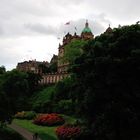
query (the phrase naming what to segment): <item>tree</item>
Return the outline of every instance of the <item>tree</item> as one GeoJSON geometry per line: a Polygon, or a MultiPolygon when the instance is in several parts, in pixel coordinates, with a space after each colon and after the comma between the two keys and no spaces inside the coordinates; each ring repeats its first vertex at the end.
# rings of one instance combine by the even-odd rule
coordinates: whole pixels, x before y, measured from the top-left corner
{"type": "Polygon", "coordinates": [[[80,56],[82,53],[82,47],[85,46],[85,45],[87,42],[83,40],[82,41],[80,40],[73,40],[73,41],[66,45],[65,47],[65,51],[64,56],[62,61],[63,61],[66,62],[64,61],[71,63],[69,64],[73,64],[76,58],[80,56]]]}
{"type": "Polygon", "coordinates": [[[97,140],[101,140],[112,139],[116,140],[120,139],[126,140],[139,139],[140,137],[139,133],[140,127],[140,120],[139,118],[140,112],[138,107],[140,106],[140,89],[139,85],[140,81],[140,71],[139,67],[140,61],[140,25],[133,25],[131,26],[125,26],[114,30],[112,34],[103,34],[97,38],[93,41],[88,42],[88,45],[84,46],[82,55],[76,59],[72,69],[76,76],[77,88],[73,88],[73,92],[76,91],[78,96],[77,97],[79,113],[86,119],[89,125],[88,125],[94,133],[97,140]]]}
{"type": "Polygon", "coordinates": [[[36,74],[31,72],[27,72],[27,79],[26,80],[28,81],[29,91],[30,96],[36,91],[38,90],[39,86],[39,82],[41,79],[41,75],[40,74],[36,74]]]}
{"type": "Polygon", "coordinates": [[[11,120],[13,114],[11,108],[10,101],[8,97],[6,96],[7,95],[1,92],[0,93],[0,128],[4,126],[5,121],[7,121],[11,120]]]}
{"type": "Polygon", "coordinates": [[[23,109],[26,104],[24,103],[27,102],[27,99],[30,93],[29,92],[29,86],[27,78],[29,76],[26,73],[17,71],[18,70],[11,70],[13,71],[9,71],[2,75],[1,78],[0,82],[1,84],[1,89],[4,94],[9,98],[9,101],[11,105],[11,109],[13,110],[10,110],[14,113],[18,110],[19,110],[23,109]]]}
{"type": "Polygon", "coordinates": [[[6,72],[6,70],[4,66],[1,66],[0,69],[0,74],[2,74],[6,72]]]}

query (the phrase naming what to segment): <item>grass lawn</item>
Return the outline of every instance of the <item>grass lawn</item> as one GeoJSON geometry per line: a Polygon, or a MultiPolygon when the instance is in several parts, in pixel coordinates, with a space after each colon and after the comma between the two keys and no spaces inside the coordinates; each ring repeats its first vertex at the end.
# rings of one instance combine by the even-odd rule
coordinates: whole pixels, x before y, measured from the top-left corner
{"type": "MultiPolygon", "coordinates": [[[[35,133],[33,132],[37,132],[42,140],[58,140],[56,135],[55,133],[55,129],[58,127],[54,127],[40,126],[36,125],[32,123],[32,120],[24,120],[14,119],[13,122],[18,125],[28,130],[29,131],[35,133]]],[[[66,122],[67,123],[71,123],[75,122],[75,119],[71,117],[63,115],[62,115],[66,122]]]]}

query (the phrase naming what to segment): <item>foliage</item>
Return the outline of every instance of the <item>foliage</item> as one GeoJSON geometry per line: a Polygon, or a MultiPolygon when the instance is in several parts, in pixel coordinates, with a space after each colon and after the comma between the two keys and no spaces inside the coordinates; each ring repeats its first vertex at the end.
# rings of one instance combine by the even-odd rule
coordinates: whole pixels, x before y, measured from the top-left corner
{"type": "Polygon", "coordinates": [[[3,90],[8,96],[13,97],[11,96],[16,96],[23,95],[28,93],[28,85],[27,78],[27,74],[26,74],[22,72],[20,72],[16,70],[11,70],[13,71],[9,71],[4,74],[3,75],[1,81],[2,79],[2,84],[3,90]]]}
{"type": "Polygon", "coordinates": [[[87,42],[83,40],[82,41],[80,40],[73,40],[73,41],[66,45],[65,47],[65,51],[64,56],[62,61],[64,61],[65,63],[65,61],[73,64],[76,58],[80,56],[82,53],[82,47],[85,46],[85,45],[87,42]]]}
{"type": "Polygon", "coordinates": [[[46,126],[53,126],[63,124],[65,121],[61,116],[55,113],[50,113],[52,114],[41,114],[36,117],[33,122],[34,124],[46,126]]]}
{"type": "Polygon", "coordinates": [[[139,139],[140,137],[139,132],[140,128],[139,111],[140,101],[140,97],[139,93],[140,89],[139,85],[140,81],[140,71],[139,67],[140,61],[140,57],[139,52],[140,48],[140,25],[136,24],[138,25],[125,26],[121,28],[114,29],[112,34],[103,34],[92,41],[88,42],[88,45],[84,47],[83,53],[80,57],[76,59],[72,69],[76,76],[77,88],[73,89],[73,93],[77,92],[77,111],[86,119],[88,127],[94,132],[94,137],[98,140],[112,139],[116,140],[121,139],[126,140],[139,139]]]}
{"type": "MultiPolygon", "coordinates": [[[[104,33],[97,37],[95,39],[85,43],[81,42],[73,42],[66,47],[66,52],[65,61],[69,61],[72,65],[71,71],[73,75],[69,78],[63,81],[59,82],[54,86],[46,89],[40,94],[35,94],[32,100],[34,109],[43,112],[53,112],[53,110],[57,110],[61,112],[67,113],[71,113],[72,110],[73,113],[78,115],[85,120],[85,123],[90,130],[92,134],[90,139],[103,140],[119,140],[129,140],[140,139],[140,113],[139,109],[140,103],[140,85],[139,87],[140,79],[140,39],[140,24],[135,24],[137,25],[126,26],[119,28],[113,29],[113,33],[109,34],[104,33]],[[73,51],[69,51],[70,48],[73,51]]],[[[14,70],[14,71],[3,73],[0,76],[0,98],[1,102],[0,103],[5,108],[0,107],[2,114],[6,114],[4,110],[8,108],[4,106],[4,100],[8,105],[10,102],[10,108],[14,106],[15,108],[9,109],[8,114],[12,110],[16,110],[17,106],[21,103],[26,104],[23,102],[19,102],[23,97],[27,97],[29,94],[29,85],[33,85],[34,88],[36,84],[34,82],[28,83],[29,79],[35,79],[33,78],[26,78],[29,76],[23,73],[19,73],[14,70]]]]}
{"type": "Polygon", "coordinates": [[[31,95],[35,92],[39,90],[37,89],[41,89],[39,87],[39,82],[41,79],[41,75],[40,74],[36,74],[31,72],[27,72],[27,78],[29,90],[29,95],[31,95]]]}
{"type": "Polygon", "coordinates": [[[138,139],[140,138],[139,131],[140,130],[139,109],[140,98],[139,97],[140,89],[139,85],[140,81],[140,73],[139,69],[140,59],[140,39],[140,25],[136,24],[137,25],[126,26],[119,28],[113,29],[113,31],[110,35],[105,33],[88,42],[84,45],[80,47],[75,43],[70,44],[68,45],[76,46],[81,49],[77,52],[76,47],[73,49],[76,53],[68,54],[71,51],[67,51],[65,59],[66,61],[70,60],[72,76],[65,80],[57,83],[53,88],[53,92],[52,97],[46,105],[44,101],[45,108],[50,105],[50,112],[54,110],[66,113],[70,113],[72,109],[68,112],[66,108],[70,105],[70,101],[73,106],[74,114],[78,115],[85,120],[85,123],[92,133],[94,135],[90,137],[99,140],[112,139],[116,140],[121,139],[127,140],[138,139]],[[74,58],[72,57],[76,54],[74,58]]]}
{"type": "Polygon", "coordinates": [[[52,73],[57,72],[57,60],[56,62],[52,62],[48,65],[50,66],[46,66],[45,64],[40,64],[39,67],[42,71],[42,73],[46,74],[47,73],[52,73]]]}
{"type": "Polygon", "coordinates": [[[55,86],[55,94],[53,95],[55,95],[53,99],[56,101],[59,101],[65,99],[63,100],[67,99],[70,99],[71,97],[70,98],[71,90],[71,86],[72,88],[74,81],[75,83],[74,79],[70,78],[67,78],[62,81],[59,81],[55,86]]]}
{"type": "Polygon", "coordinates": [[[6,71],[5,67],[4,66],[0,66],[0,75],[5,73],[6,71]]]}
{"type": "Polygon", "coordinates": [[[0,128],[0,140],[23,140],[23,139],[19,134],[8,128],[0,128]]]}
{"type": "Polygon", "coordinates": [[[29,94],[29,90],[28,81],[27,79],[28,75],[26,73],[20,72],[16,70],[11,70],[13,71],[9,71],[5,73],[1,76],[0,82],[1,90],[9,100],[10,105],[11,109],[11,110],[14,114],[16,111],[16,110],[20,110],[20,109],[24,108],[25,104],[27,104],[27,100],[23,100],[26,99],[29,94]]]}
{"type": "Polygon", "coordinates": [[[1,66],[0,69],[0,128],[4,127],[7,120],[10,124],[12,117],[13,114],[10,101],[7,95],[4,93],[2,85],[3,83],[3,78],[6,72],[6,70],[4,66],[1,66]]]}
{"type": "Polygon", "coordinates": [[[4,93],[0,93],[0,127],[3,127],[6,121],[9,121],[9,123],[12,118],[13,113],[12,112],[10,104],[11,105],[9,102],[9,99],[7,97],[4,93]]]}
{"type": "Polygon", "coordinates": [[[45,64],[39,64],[38,68],[39,67],[40,70],[41,68],[42,72],[43,73],[48,73],[49,71],[48,65],[47,67],[45,64]]]}
{"type": "Polygon", "coordinates": [[[71,99],[71,92],[69,92],[74,83],[72,79],[70,78],[68,78],[63,81],[58,82],[56,85],[49,87],[45,88],[41,91],[34,95],[31,100],[32,104],[32,110],[35,110],[36,112],[45,113],[55,112],[60,113],[70,114],[74,111],[75,105],[71,99]]]}
{"type": "Polygon", "coordinates": [[[62,113],[69,114],[69,115],[73,113],[74,112],[74,108],[75,106],[73,102],[71,101],[73,100],[68,99],[70,100],[61,100],[55,105],[54,110],[59,113],[62,113]]]}
{"type": "Polygon", "coordinates": [[[49,68],[49,72],[52,73],[57,72],[57,62],[54,62],[50,64],[49,68]]]}
{"type": "Polygon", "coordinates": [[[38,86],[38,84],[39,76],[33,74],[21,72],[16,70],[8,71],[6,72],[4,67],[1,67],[0,70],[1,71],[0,74],[0,122],[4,123],[6,121],[11,121],[12,115],[13,115],[18,111],[25,110],[29,110],[30,107],[29,98],[37,88],[38,86]]]}
{"type": "MultiPolygon", "coordinates": [[[[76,124],[77,119],[76,118],[69,115],[60,114],[60,116],[62,116],[64,118],[65,122],[65,124],[76,124]]],[[[72,115],[72,114],[71,113],[71,115],[72,115]]]]}
{"type": "Polygon", "coordinates": [[[36,117],[36,113],[33,111],[23,111],[21,112],[17,112],[14,117],[18,119],[24,119],[31,120],[35,118],[36,117]]]}
{"type": "Polygon", "coordinates": [[[54,94],[55,91],[54,86],[49,87],[45,88],[44,89],[39,92],[38,92],[35,94],[34,95],[31,99],[32,105],[32,109],[36,111],[41,113],[45,112],[50,113],[48,112],[52,112],[52,98],[54,94]]]}

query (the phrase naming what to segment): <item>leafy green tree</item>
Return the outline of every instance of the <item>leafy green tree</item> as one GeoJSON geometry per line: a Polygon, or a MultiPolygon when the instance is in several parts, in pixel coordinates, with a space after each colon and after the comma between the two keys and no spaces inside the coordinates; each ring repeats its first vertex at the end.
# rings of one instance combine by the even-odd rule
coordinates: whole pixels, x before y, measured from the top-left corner
{"type": "Polygon", "coordinates": [[[85,45],[87,42],[83,40],[82,41],[80,40],[73,40],[73,41],[66,45],[65,47],[65,51],[64,56],[62,61],[64,61],[65,63],[65,61],[70,63],[71,64],[72,63],[73,64],[76,58],[80,56],[82,53],[82,47],[85,46],[85,45]]]}
{"type": "Polygon", "coordinates": [[[33,110],[37,112],[46,112],[44,113],[49,112],[47,113],[51,112],[52,112],[53,108],[53,101],[52,99],[55,92],[55,90],[54,86],[49,86],[51,87],[46,87],[42,90],[33,95],[30,100],[32,104],[32,110],[33,110]]]}
{"type": "Polygon", "coordinates": [[[6,121],[10,121],[12,117],[13,113],[12,112],[9,98],[6,96],[7,95],[1,92],[0,93],[0,128],[4,126],[5,122],[6,121]]]}
{"type": "Polygon", "coordinates": [[[41,64],[37,67],[39,67],[40,70],[41,68],[42,73],[48,73],[49,71],[49,66],[48,68],[45,64],[41,64]]]}
{"type": "Polygon", "coordinates": [[[0,69],[0,74],[2,74],[6,72],[6,70],[4,66],[1,66],[0,69]]]}
{"type": "Polygon", "coordinates": [[[139,49],[140,45],[140,25],[133,25],[131,26],[125,26],[121,28],[114,29],[112,34],[103,34],[91,41],[83,48],[84,52],[80,57],[75,60],[72,71],[76,74],[77,88],[73,88],[73,92],[76,91],[78,96],[77,97],[78,105],[77,109],[81,115],[87,120],[88,125],[94,133],[97,140],[116,140],[120,139],[127,140],[139,139],[140,137],[139,133],[140,127],[140,121],[139,117],[140,113],[139,109],[140,103],[139,92],[140,94],[140,89],[139,85],[140,81],[140,71],[139,67],[140,61],[139,49]]]}
{"type": "Polygon", "coordinates": [[[39,89],[39,82],[41,79],[41,75],[40,74],[36,74],[31,72],[27,72],[27,76],[26,80],[28,81],[29,93],[31,95],[36,91],[39,89]]]}
{"type": "Polygon", "coordinates": [[[2,77],[2,82],[3,92],[4,90],[6,94],[11,97],[15,96],[24,95],[28,94],[28,84],[27,77],[28,75],[26,73],[17,71],[18,70],[11,70],[13,71],[9,71],[5,73],[2,77]]]}
{"type": "Polygon", "coordinates": [[[9,102],[10,102],[12,108],[12,112],[16,112],[17,108],[19,110],[24,108],[25,103],[27,100],[28,95],[29,97],[29,87],[27,77],[29,76],[26,73],[20,72],[16,70],[11,70],[13,71],[9,71],[2,75],[1,78],[0,82],[1,84],[1,89],[4,94],[9,98],[9,102]]]}
{"type": "Polygon", "coordinates": [[[51,63],[49,67],[49,71],[50,73],[57,72],[57,62],[52,62],[54,63],[51,63]]]}
{"type": "Polygon", "coordinates": [[[38,82],[40,78],[40,76],[32,73],[26,73],[15,70],[10,71],[6,72],[5,71],[4,67],[3,66],[0,70],[2,70],[2,72],[0,75],[0,121],[2,122],[6,122],[4,121],[9,119],[7,118],[11,118],[12,115],[18,111],[27,110],[31,109],[30,108],[30,104],[29,99],[32,95],[38,88],[38,82]]]}

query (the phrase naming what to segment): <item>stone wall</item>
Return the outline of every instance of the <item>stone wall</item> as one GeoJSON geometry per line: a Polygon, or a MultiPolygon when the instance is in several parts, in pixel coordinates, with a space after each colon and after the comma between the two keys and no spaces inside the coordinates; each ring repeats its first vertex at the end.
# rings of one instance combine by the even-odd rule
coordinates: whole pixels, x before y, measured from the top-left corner
{"type": "Polygon", "coordinates": [[[43,85],[49,84],[53,84],[58,82],[59,81],[63,80],[65,78],[70,76],[70,74],[68,73],[49,73],[51,74],[42,75],[42,78],[40,82],[39,83],[43,85]]]}

